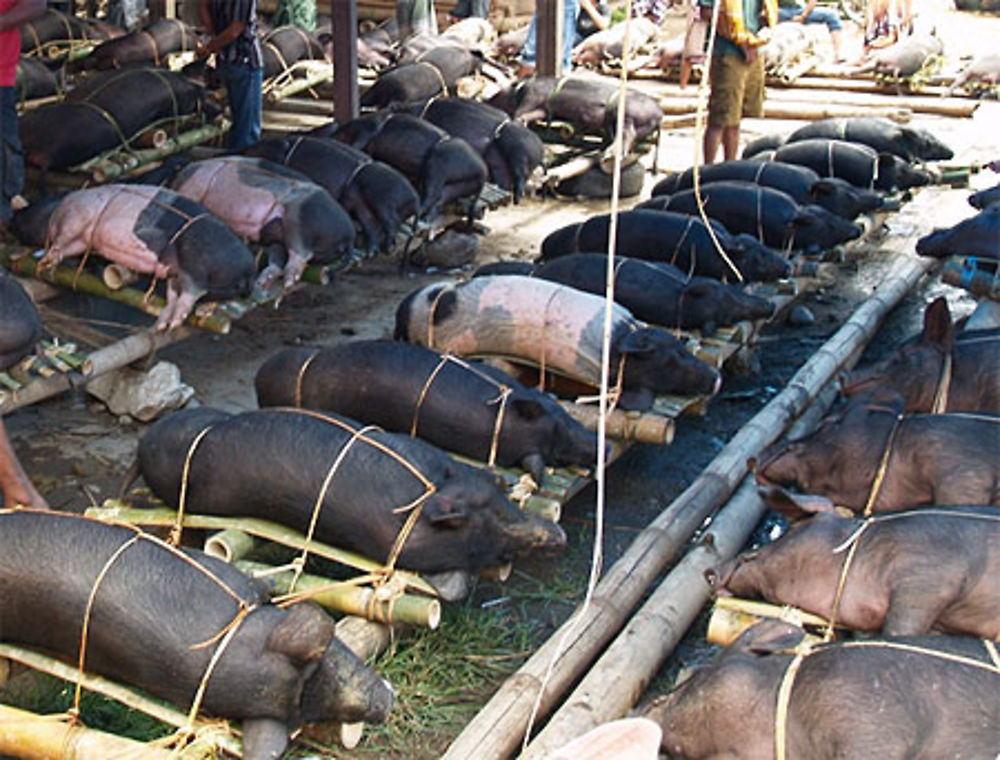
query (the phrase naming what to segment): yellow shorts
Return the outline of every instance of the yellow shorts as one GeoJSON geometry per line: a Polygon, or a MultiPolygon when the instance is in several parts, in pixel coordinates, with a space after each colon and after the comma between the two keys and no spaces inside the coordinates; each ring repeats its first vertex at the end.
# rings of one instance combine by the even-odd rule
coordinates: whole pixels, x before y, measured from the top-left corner
{"type": "Polygon", "coordinates": [[[710,78],[711,88],[708,109],[708,125],[714,127],[730,127],[738,125],[742,116],[762,117],[764,113],[764,63],[763,56],[758,54],[753,63],[746,63],[741,55],[731,54],[713,55],[710,70],[710,78]]]}

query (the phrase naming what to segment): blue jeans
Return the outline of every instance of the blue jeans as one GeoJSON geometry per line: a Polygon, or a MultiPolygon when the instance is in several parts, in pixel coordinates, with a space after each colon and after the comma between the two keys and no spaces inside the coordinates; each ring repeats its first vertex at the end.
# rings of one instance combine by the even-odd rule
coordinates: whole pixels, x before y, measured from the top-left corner
{"type": "Polygon", "coordinates": [[[22,191],[24,182],[24,168],[23,153],[18,133],[17,98],[16,86],[5,86],[0,88],[0,140],[2,144],[0,148],[0,222],[7,222],[12,215],[11,200],[22,191]]]}
{"type": "MultiPolygon", "coordinates": [[[[805,20],[804,23],[822,23],[826,25],[831,32],[838,31],[842,28],[841,21],[838,12],[834,9],[822,7],[816,5],[805,20]]],[[[804,6],[795,6],[789,7],[783,6],[779,6],[778,11],[778,18],[780,22],[790,21],[796,16],[800,15],[804,10],[804,6]]]]}
{"type": "MultiPolygon", "coordinates": [[[[576,43],[576,22],[578,11],[578,0],[565,0],[564,4],[563,43],[563,68],[567,70],[571,69],[571,56],[572,50],[576,43]]],[[[520,55],[520,60],[524,65],[535,66],[537,41],[537,11],[533,14],[527,38],[520,55]]],[[[550,2],[553,0],[536,0],[540,2],[550,2]]]]}
{"type": "Polygon", "coordinates": [[[232,117],[232,124],[228,137],[228,147],[232,150],[239,150],[260,140],[262,116],[262,69],[252,69],[246,65],[219,63],[218,73],[226,88],[232,117]]]}

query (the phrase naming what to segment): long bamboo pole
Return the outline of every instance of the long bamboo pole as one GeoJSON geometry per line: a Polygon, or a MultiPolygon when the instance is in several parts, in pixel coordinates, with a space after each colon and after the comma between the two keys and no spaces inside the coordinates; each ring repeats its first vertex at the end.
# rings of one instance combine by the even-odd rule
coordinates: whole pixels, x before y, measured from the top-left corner
{"type": "MultiPolygon", "coordinates": [[[[406,593],[396,598],[381,598],[376,590],[369,586],[352,585],[312,574],[302,573],[297,580],[294,591],[304,593],[306,597],[328,609],[384,623],[401,622],[434,630],[438,627],[441,617],[441,606],[438,600],[406,593]]],[[[238,560],[235,564],[238,569],[264,582],[277,595],[289,593],[294,575],[292,569],[276,572],[274,567],[247,560],[238,560]]]]}
{"type": "MultiPolygon", "coordinates": [[[[704,572],[729,560],[744,546],[766,508],[760,499],[752,476],[747,476],[730,500],[714,518],[707,533],[673,570],[630,621],[528,748],[521,760],[537,759],[603,723],[623,716],[635,703],[711,597],[710,589],[704,579],[704,572]]],[[[835,378],[816,396],[815,400],[787,431],[788,438],[800,437],[815,428],[838,394],[835,378]]],[[[853,366],[863,349],[863,343],[855,348],[845,362],[845,367],[853,366]]]]}
{"type": "MultiPolygon", "coordinates": [[[[307,542],[304,535],[279,524],[255,518],[241,518],[186,514],[183,520],[183,527],[195,529],[224,530],[231,528],[239,529],[253,536],[266,539],[299,550],[305,548],[307,542]]],[[[118,522],[136,525],[167,527],[174,525],[177,517],[176,512],[170,509],[147,509],[131,508],[110,502],[106,502],[109,506],[88,508],[84,515],[109,522],[118,522]]],[[[344,550],[313,540],[308,543],[310,553],[364,572],[376,572],[382,568],[382,564],[352,552],[344,550]]],[[[397,575],[411,588],[436,597],[435,589],[418,575],[402,570],[396,570],[397,575]]]]}
{"type": "MultiPolygon", "coordinates": [[[[194,332],[192,328],[182,326],[168,332],[142,331],[88,354],[81,371],[84,378],[90,379],[126,365],[158,349],[187,337],[194,332]]],[[[70,374],[58,373],[47,377],[40,377],[15,391],[0,391],[0,415],[70,390],[73,386],[73,379],[70,374]]]]}
{"type": "MultiPolygon", "coordinates": [[[[10,644],[0,643],[0,657],[5,658],[71,683],[79,682],[84,689],[101,694],[130,708],[139,711],[175,728],[180,728],[188,725],[188,714],[163,701],[147,696],[132,688],[90,673],[80,673],[78,668],[37,652],[10,644]]],[[[234,736],[224,731],[212,731],[211,738],[214,743],[232,753],[239,754],[241,745],[234,736]]],[[[212,725],[206,722],[199,725],[212,725]]],[[[100,758],[106,755],[95,755],[100,758]]]]}
{"type": "MultiPolygon", "coordinates": [[[[746,473],[746,459],[770,445],[830,379],[839,372],[844,360],[872,338],[884,317],[934,264],[914,258],[903,258],[881,283],[874,295],[865,301],[835,335],[797,372],[782,391],[735,435],[723,450],[676,500],[655,518],[604,576],[589,607],[577,610],[503,686],[447,749],[446,760],[505,758],[515,751],[547,674],[539,705],[539,715],[547,715],[565,692],[614,635],[651,584],[676,556],[677,551],[712,511],[725,502],[746,473]]],[[[934,188],[923,191],[900,214],[908,219],[911,234],[897,244],[908,250],[940,212],[943,198],[948,198],[954,207],[964,204],[964,193],[934,188]]]]}
{"type": "Polygon", "coordinates": [[[178,751],[157,747],[138,741],[69,723],[56,716],[44,716],[0,704],[0,754],[16,757],[20,760],[94,760],[98,758],[113,758],[121,760],[210,760],[215,754],[211,746],[201,741],[178,751]]]}

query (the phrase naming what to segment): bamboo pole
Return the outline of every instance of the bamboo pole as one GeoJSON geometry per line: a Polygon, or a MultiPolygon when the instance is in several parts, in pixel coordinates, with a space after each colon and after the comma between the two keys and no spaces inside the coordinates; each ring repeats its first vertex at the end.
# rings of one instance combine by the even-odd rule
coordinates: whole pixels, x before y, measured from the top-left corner
{"type": "MultiPolygon", "coordinates": [[[[814,103],[783,101],[776,102],[770,100],[765,102],[763,119],[812,120],[861,116],[875,116],[887,118],[900,123],[907,123],[910,119],[913,112],[904,108],[887,106],[883,107],[829,103],[814,103]]],[[[661,109],[666,116],[682,116],[694,113],[696,106],[696,100],[670,97],[660,100],[661,109]]]]}
{"type": "Polygon", "coordinates": [[[707,642],[727,647],[747,628],[764,619],[775,619],[802,628],[808,626],[815,629],[825,627],[828,621],[820,616],[809,613],[797,608],[732,597],[718,597],[715,601],[705,637],[707,642]]]}
{"type": "MultiPolygon", "coordinates": [[[[170,332],[142,331],[91,353],[84,362],[81,372],[85,378],[93,378],[126,365],[153,352],[157,349],[175,342],[193,334],[193,329],[182,326],[170,332]]],[[[74,383],[71,374],[58,373],[48,377],[40,377],[13,392],[0,391],[0,416],[14,409],[29,405],[71,389],[74,383]]]]}
{"type": "Polygon", "coordinates": [[[215,756],[213,748],[201,740],[177,752],[71,723],[58,716],[44,716],[0,704],[0,754],[13,756],[23,760],[103,760],[108,757],[117,760],[209,760],[215,756]]]}
{"type": "MultiPolygon", "coordinates": [[[[631,441],[661,445],[669,445],[674,439],[674,419],[650,412],[633,412],[615,408],[607,414],[606,424],[608,437],[624,441],[631,441]]],[[[599,411],[596,406],[569,402],[559,402],[562,407],[575,419],[589,430],[597,430],[599,411]]]]}
{"type": "Polygon", "coordinates": [[[230,528],[225,530],[219,531],[207,537],[204,543],[203,550],[207,555],[220,559],[225,562],[231,564],[248,556],[255,549],[255,541],[253,537],[244,531],[230,528]]]}
{"type": "MultiPolygon", "coordinates": [[[[188,715],[169,703],[147,696],[132,688],[86,672],[81,674],[78,668],[37,652],[10,644],[0,643],[0,656],[73,684],[79,682],[84,689],[107,697],[175,728],[188,726],[188,715]]],[[[211,732],[212,739],[216,745],[233,754],[240,754],[240,744],[234,736],[220,730],[211,732]]],[[[196,721],[195,727],[218,725],[212,721],[196,721]]]]}
{"type": "MultiPolygon", "coordinates": [[[[525,759],[537,757],[606,721],[623,716],[634,704],[711,597],[711,592],[704,578],[705,571],[729,560],[743,547],[767,508],[758,497],[753,475],[748,475],[734,495],[713,519],[708,531],[654,592],[584,678],[545,728],[529,746],[525,759]]],[[[814,429],[836,398],[838,380],[833,377],[787,431],[787,438],[796,438],[814,429]]],[[[858,344],[846,359],[844,367],[852,367],[861,354],[865,344],[858,344]]],[[[725,607],[724,597],[717,601],[725,607]]],[[[808,622],[816,623],[813,615],[808,622]]]]}
{"type": "MultiPolygon", "coordinates": [[[[100,297],[130,306],[152,316],[158,316],[166,304],[165,298],[157,295],[148,296],[141,290],[125,287],[114,289],[108,287],[100,277],[85,271],[78,272],[76,268],[61,265],[43,269],[39,267],[39,261],[32,256],[12,256],[10,249],[0,249],[0,260],[12,273],[22,276],[29,276],[76,291],[100,297]]],[[[217,334],[228,334],[231,324],[229,318],[223,315],[214,313],[205,315],[195,309],[187,316],[186,323],[217,334]]]]}
{"type": "MultiPolygon", "coordinates": [[[[351,585],[347,582],[339,582],[317,575],[304,573],[299,575],[295,587],[295,592],[302,592],[309,598],[327,609],[384,623],[401,622],[434,630],[438,627],[441,617],[441,605],[437,599],[404,594],[395,598],[388,597],[382,598],[377,590],[369,586],[351,585]]],[[[238,569],[264,582],[274,595],[288,594],[295,573],[290,569],[275,572],[275,568],[261,563],[238,559],[234,564],[238,569]]]]}
{"type": "MultiPolygon", "coordinates": [[[[632,545],[607,572],[597,588],[591,606],[577,610],[523,666],[503,684],[491,700],[452,743],[443,758],[450,760],[505,758],[517,748],[537,699],[539,716],[547,715],[560,697],[615,634],[650,585],[709,514],[726,500],[746,473],[746,458],[772,444],[826,383],[839,372],[845,359],[871,339],[884,317],[935,264],[912,257],[901,259],[875,292],[791,379],[784,389],[733,437],[696,480],[637,536],[632,545]],[[546,674],[544,692],[538,698],[546,674]]],[[[923,190],[901,213],[910,223],[910,233],[902,244],[909,249],[939,213],[943,196],[955,207],[965,202],[958,192],[932,188],[923,190]]]]}
{"type": "MultiPolygon", "coordinates": [[[[223,530],[236,528],[256,537],[272,541],[300,551],[306,547],[307,542],[302,534],[279,524],[255,518],[240,518],[185,514],[182,527],[194,529],[223,530]]],[[[107,500],[104,507],[90,507],[84,515],[105,521],[147,526],[168,527],[175,525],[177,513],[170,509],[139,509],[125,506],[115,500],[107,500]]],[[[307,543],[310,553],[364,572],[375,572],[383,568],[382,564],[354,553],[313,540],[307,543]]],[[[404,570],[394,570],[408,587],[436,597],[435,589],[418,575],[404,570]]]]}
{"type": "Polygon", "coordinates": [[[612,644],[580,683],[566,703],[520,756],[520,760],[539,760],[580,735],[620,715],[622,704],[634,705],[662,662],[663,650],[672,651],[711,597],[711,589],[703,576],[707,569],[717,567],[739,551],[766,510],[766,506],[758,496],[753,477],[748,476],[727,505],[713,520],[708,532],[672,571],[632,619],[624,632],[612,644]],[[648,646],[650,630],[654,631],[656,646],[648,646]]]}

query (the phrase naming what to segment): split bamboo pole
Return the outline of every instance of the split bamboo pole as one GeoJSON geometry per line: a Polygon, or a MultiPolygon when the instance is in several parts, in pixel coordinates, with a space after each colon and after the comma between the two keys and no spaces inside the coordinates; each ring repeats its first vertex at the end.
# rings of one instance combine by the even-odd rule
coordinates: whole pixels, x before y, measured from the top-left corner
{"type": "Polygon", "coordinates": [[[78,725],[74,725],[56,716],[44,716],[0,704],[0,754],[16,757],[20,760],[96,760],[100,758],[113,758],[117,760],[209,760],[216,755],[209,744],[199,741],[183,749],[174,751],[78,725]]]}
{"type": "MultiPolygon", "coordinates": [[[[748,475],[734,495],[713,519],[707,532],[675,567],[590,670],[571,695],[529,746],[521,760],[537,759],[603,723],[623,716],[631,709],[713,594],[703,576],[708,568],[717,568],[741,550],[767,508],[758,496],[753,476],[748,475]]],[[[788,438],[796,438],[810,432],[824,416],[837,395],[837,382],[835,378],[818,394],[813,402],[788,430],[788,438]]],[[[864,348],[860,343],[845,361],[845,368],[854,364],[864,348]]]]}
{"type": "MultiPolygon", "coordinates": [[[[847,358],[872,338],[885,316],[936,263],[913,257],[900,259],[875,292],[791,379],[784,389],[731,439],[723,450],[676,500],[651,522],[600,581],[590,607],[578,609],[501,688],[449,747],[444,760],[507,758],[514,752],[524,733],[537,699],[539,716],[545,716],[616,633],[651,584],[708,515],[726,501],[746,473],[746,459],[771,445],[840,369],[847,358]]],[[[937,215],[944,195],[956,205],[965,202],[955,191],[932,188],[922,192],[901,213],[909,218],[911,233],[899,244],[909,249],[937,215]]]]}

